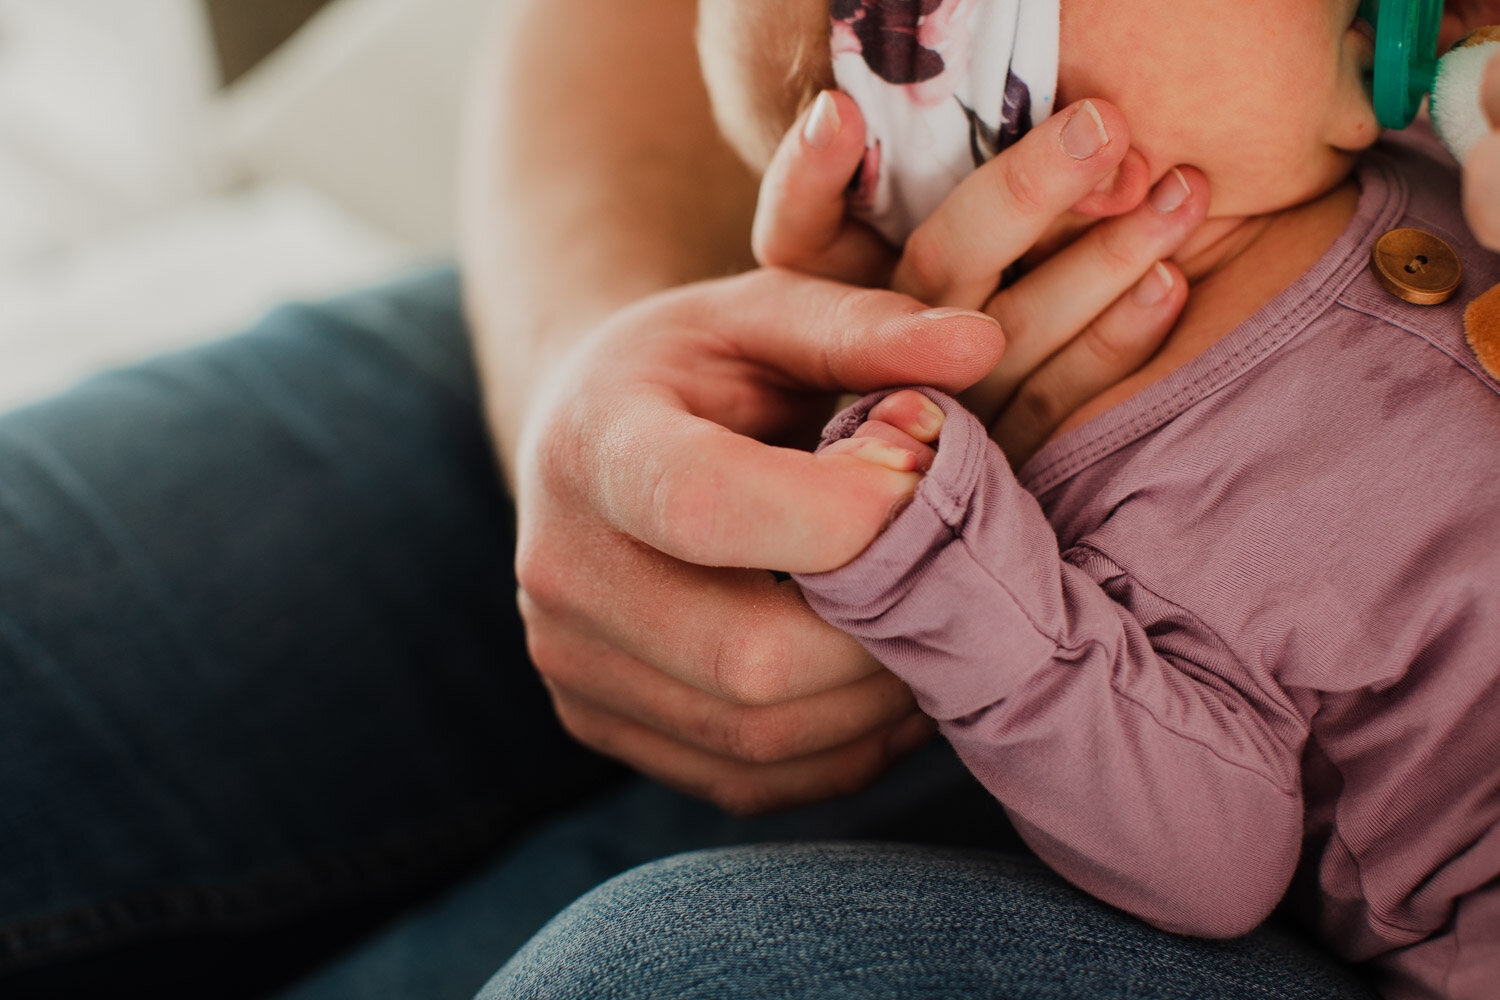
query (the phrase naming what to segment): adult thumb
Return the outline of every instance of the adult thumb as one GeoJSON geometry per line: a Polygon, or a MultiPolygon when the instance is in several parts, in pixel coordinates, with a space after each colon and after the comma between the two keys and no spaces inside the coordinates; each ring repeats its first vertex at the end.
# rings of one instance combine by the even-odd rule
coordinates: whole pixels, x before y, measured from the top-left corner
{"type": "Polygon", "coordinates": [[[780,144],[762,179],[752,234],[752,248],[759,263],[862,285],[886,285],[897,253],[869,227],[849,217],[846,191],[866,155],[864,123],[853,100],[841,92],[823,91],[805,111],[780,144]]]}

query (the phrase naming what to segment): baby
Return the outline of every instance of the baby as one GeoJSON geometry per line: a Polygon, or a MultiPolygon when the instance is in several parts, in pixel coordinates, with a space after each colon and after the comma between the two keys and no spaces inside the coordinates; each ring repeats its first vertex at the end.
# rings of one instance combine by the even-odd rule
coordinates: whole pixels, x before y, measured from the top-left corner
{"type": "MultiPolygon", "coordinates": [[[[1500,388],[1464,342],[1465,303],[1500,280],[1500,259],[1476,245],[1462,219],[1455,168],[1419,143],[1381,144],[1366,85],[1373,49],[1356,0],[1061,0],[1056,92],[1057,117],[1099,114],[1086,97],[1118,107],[1153,184],[1189,163],[1209,180],[1210,216],[1170,265],[1189,282],[1188,304],[1162,348],[1131,378],[1083,409],[1014,473],[982,424],[953,399],[925,389],[875,394],[839,416],[825,433],[825,461],[872,461],[890,468],[891,522],[869,524],[870,546],[847,565],[797,577],[811,605],[900,676],[1042,859],[1082,888],[1165,929],[1207,937],[1244,934],[1282,904],[1347,960],[1364,965],[1387,998],[1500,997],[1500,388]],[[1372,249],[1398,228],[1412,274],[1456,261],[1464,276],[1451,300],[1429,305],[1372,273],[1372,249]]],[[[719,117],[739,148],[762,163],[811,90],[829,82],[828,5],[822,0],[704,0],[705,15],[728,8],[740,42],[713,53],[719,117]]],[[[924,21],[970,0],[882,0],[834,4],[835,40],[848,49],[850,25],[894,11],[907,19],[888,33],[921,40],[924,21]]],[[[877,45],[881,36],[865,23],[856,44],[877,45]]]]}

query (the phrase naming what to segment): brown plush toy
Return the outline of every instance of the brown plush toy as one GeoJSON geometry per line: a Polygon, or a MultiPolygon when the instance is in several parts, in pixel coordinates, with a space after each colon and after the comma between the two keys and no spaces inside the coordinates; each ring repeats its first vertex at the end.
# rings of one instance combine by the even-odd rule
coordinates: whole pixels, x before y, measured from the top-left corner
{"type": "MultiPolygon", "coordinates": [[[[1490,59],[1500,52],[1500,25],[1478,29],[1470,33],[1439,60],[1437,75],[1432,91],[1431,112],[1436,133],[1447,149],[1461,162],[1471,147],[1491,128],[1479,99],[1481,85],[1490,59]]],[[[1466,309],[1466,338],[1483,366],[1494,377],[1500,380],[1500,284],[1475,299],[1466,309]]]]}
{"type": "Polygon", "coordinates": [[[1467,307],[1465,315],[1465,327],[1466,337],[1477,358],[1493,378],[1500,379],[1500,285],[1496,285],[1477,298],[1467,307]]]}

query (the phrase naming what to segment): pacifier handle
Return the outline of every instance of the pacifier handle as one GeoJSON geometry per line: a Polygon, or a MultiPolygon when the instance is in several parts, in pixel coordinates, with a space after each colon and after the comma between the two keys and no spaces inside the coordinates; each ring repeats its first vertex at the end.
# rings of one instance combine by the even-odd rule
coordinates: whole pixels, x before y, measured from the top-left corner
{"type": "Polygon", "coordinates": [[[1372,95],[1377,117],[1382,127],[1405,129],[1416,116],[1424,96],[1431,90],[1436,74],[1438,41],[1444,0],[1362,0],[1358,15],[1374,28],[1376,37],[1372,95]]]}

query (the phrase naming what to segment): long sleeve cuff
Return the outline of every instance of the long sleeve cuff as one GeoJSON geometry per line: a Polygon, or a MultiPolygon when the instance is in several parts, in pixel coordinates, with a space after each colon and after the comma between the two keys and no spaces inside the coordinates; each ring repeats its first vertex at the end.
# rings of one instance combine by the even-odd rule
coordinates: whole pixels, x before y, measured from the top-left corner
{"type": "MultiPolygon", "coordinates": [[[[860,556],[836,571],[796,576],[809,603],[821,617],[858,638],[882,663],[908,683],[924,711],[939,720],[960,718],[1002,699],[1055,656],[1063,619],[1062,567],[1054,533],[1034,498],[1018,485],[1004,457],[977,419],[954,399],[932,389],[921,389],[943,409],[946,417],[933,466],[920,483],[913,500],[860,556]]],[[[823,446],[852,434],[889,391],[869,395],[835,417],[823,434],[823,446]]]]}

